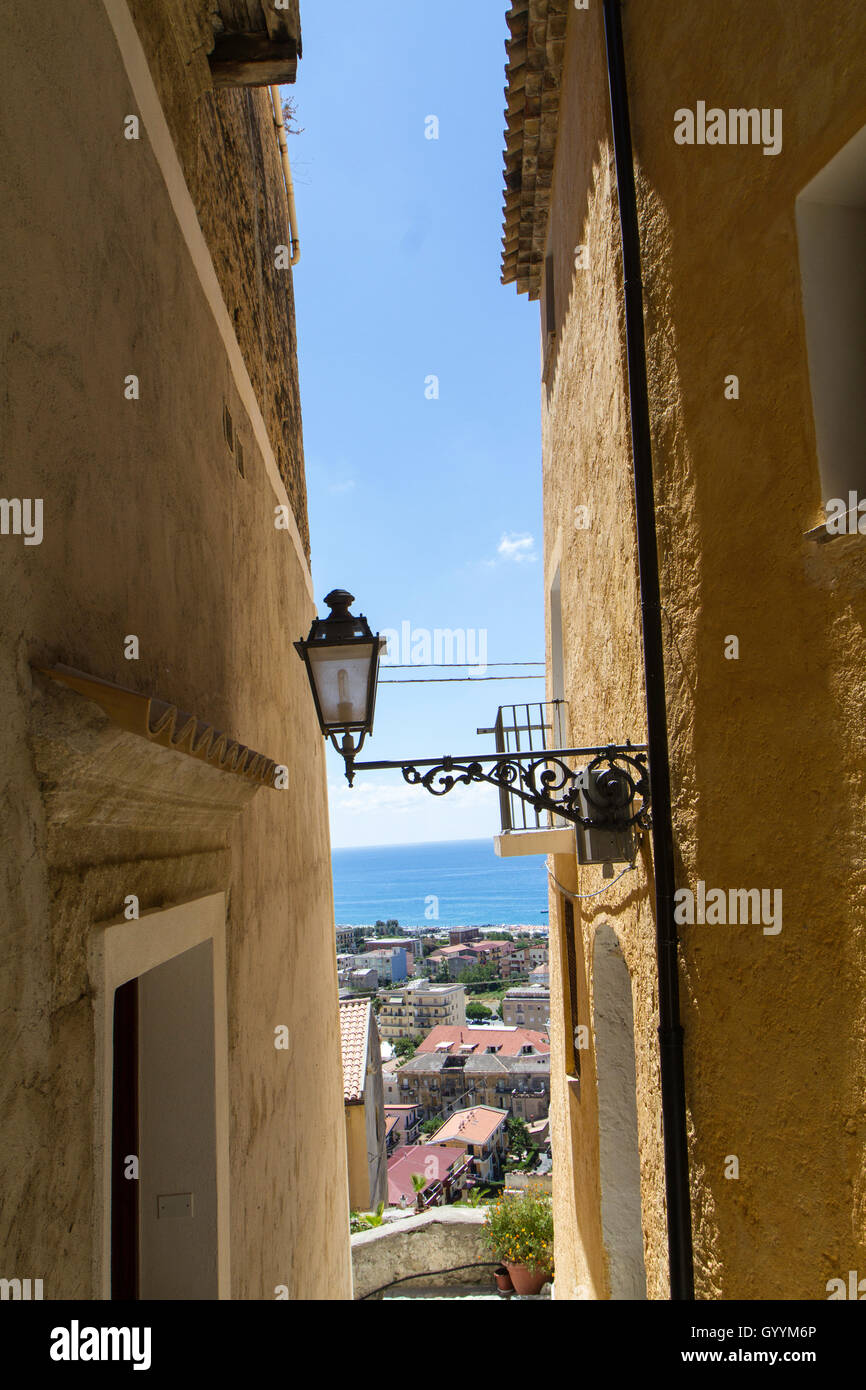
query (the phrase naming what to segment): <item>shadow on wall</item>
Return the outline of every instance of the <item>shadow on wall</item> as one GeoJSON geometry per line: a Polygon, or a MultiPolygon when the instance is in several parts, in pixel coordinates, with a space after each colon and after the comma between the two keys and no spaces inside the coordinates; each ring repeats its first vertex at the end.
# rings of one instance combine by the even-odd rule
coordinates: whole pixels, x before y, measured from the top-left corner
{"type": "Polygon", "coordinates": [[[593,982],[594,1022],[597,1066],[598,1112],[603,1241],[607,1255],[611,1300],[647,1299],[642,1229],[633,1008],[630,976],[613,928],[604,922],[595,933],[593,951],[593,982]]]}

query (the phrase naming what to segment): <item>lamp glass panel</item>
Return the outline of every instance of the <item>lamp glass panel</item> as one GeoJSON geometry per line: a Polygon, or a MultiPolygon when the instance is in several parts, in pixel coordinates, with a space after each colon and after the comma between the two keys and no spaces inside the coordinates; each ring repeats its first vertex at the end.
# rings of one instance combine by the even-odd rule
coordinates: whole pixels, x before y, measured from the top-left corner
{"type": "Polygon", "coordinates": [[[308,657],[324,723],[330,727],[365,726],[368,720],[368,686],[375,645],[373,641],[354,645],[317,648],[312,644],[308,649],[308,657]]]}

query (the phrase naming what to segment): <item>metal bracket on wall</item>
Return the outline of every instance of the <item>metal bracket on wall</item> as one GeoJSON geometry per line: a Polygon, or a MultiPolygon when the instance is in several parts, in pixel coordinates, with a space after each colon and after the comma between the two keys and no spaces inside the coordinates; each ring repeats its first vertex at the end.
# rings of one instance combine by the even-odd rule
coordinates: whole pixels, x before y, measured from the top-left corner
{"type": "Polygon", "coordinates": [[[546,811],[585,829],[617,830],[646,825],[649,811],[650,792],[646,747],[629,743],[618,745],[477,755],[421,760],[346,762],[346,774],[350,781],[357,771],[399,769],[408,784],[422,786],[435,797],[445,795],[457,785],[486,782],[517,796],[538,811],[546,811]],[[567,766],[566,758],[591,758],[587,766],[578,770],[567,766]]]}

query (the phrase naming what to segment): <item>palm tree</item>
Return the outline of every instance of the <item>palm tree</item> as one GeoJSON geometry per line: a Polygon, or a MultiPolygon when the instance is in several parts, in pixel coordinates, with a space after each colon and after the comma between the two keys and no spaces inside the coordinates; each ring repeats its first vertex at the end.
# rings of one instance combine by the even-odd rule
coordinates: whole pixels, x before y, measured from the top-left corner
{"type": "Polygon", "coordinates": [[[414,1191],[416,1195],[416,1208],[419,1213],[423,1211],[423,1194],[427,1185],[427,1180],[422,1174],[412,1173],[411,1178],[414,1191]]]}

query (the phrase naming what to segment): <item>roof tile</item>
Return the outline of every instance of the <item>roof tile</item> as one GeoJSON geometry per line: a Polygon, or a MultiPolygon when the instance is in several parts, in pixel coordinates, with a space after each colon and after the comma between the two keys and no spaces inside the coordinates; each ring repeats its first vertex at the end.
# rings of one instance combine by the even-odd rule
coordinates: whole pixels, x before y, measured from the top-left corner
{"type": "Polygon", "coordinates": [[[505,245],[502,255],[502,283],[516,282],[518,292],[527,291],[531,300],[539,297],[546,234],[549,197],[541,195],[550,188],[555,155],[561,81],[569,0],[516,0],[505,17],[512,35],[506,42],[506,116],[504,174],[505,189],[504,210],[505,245]]]}
{"type": "Polygon", "coordinates": [[[344,1103],[354,1103],[363,1099],[365,1086],[371,1004],[369,1000],[356,1001],[340,1001],[340,1023],[344,1089],[344,1103]]]}

